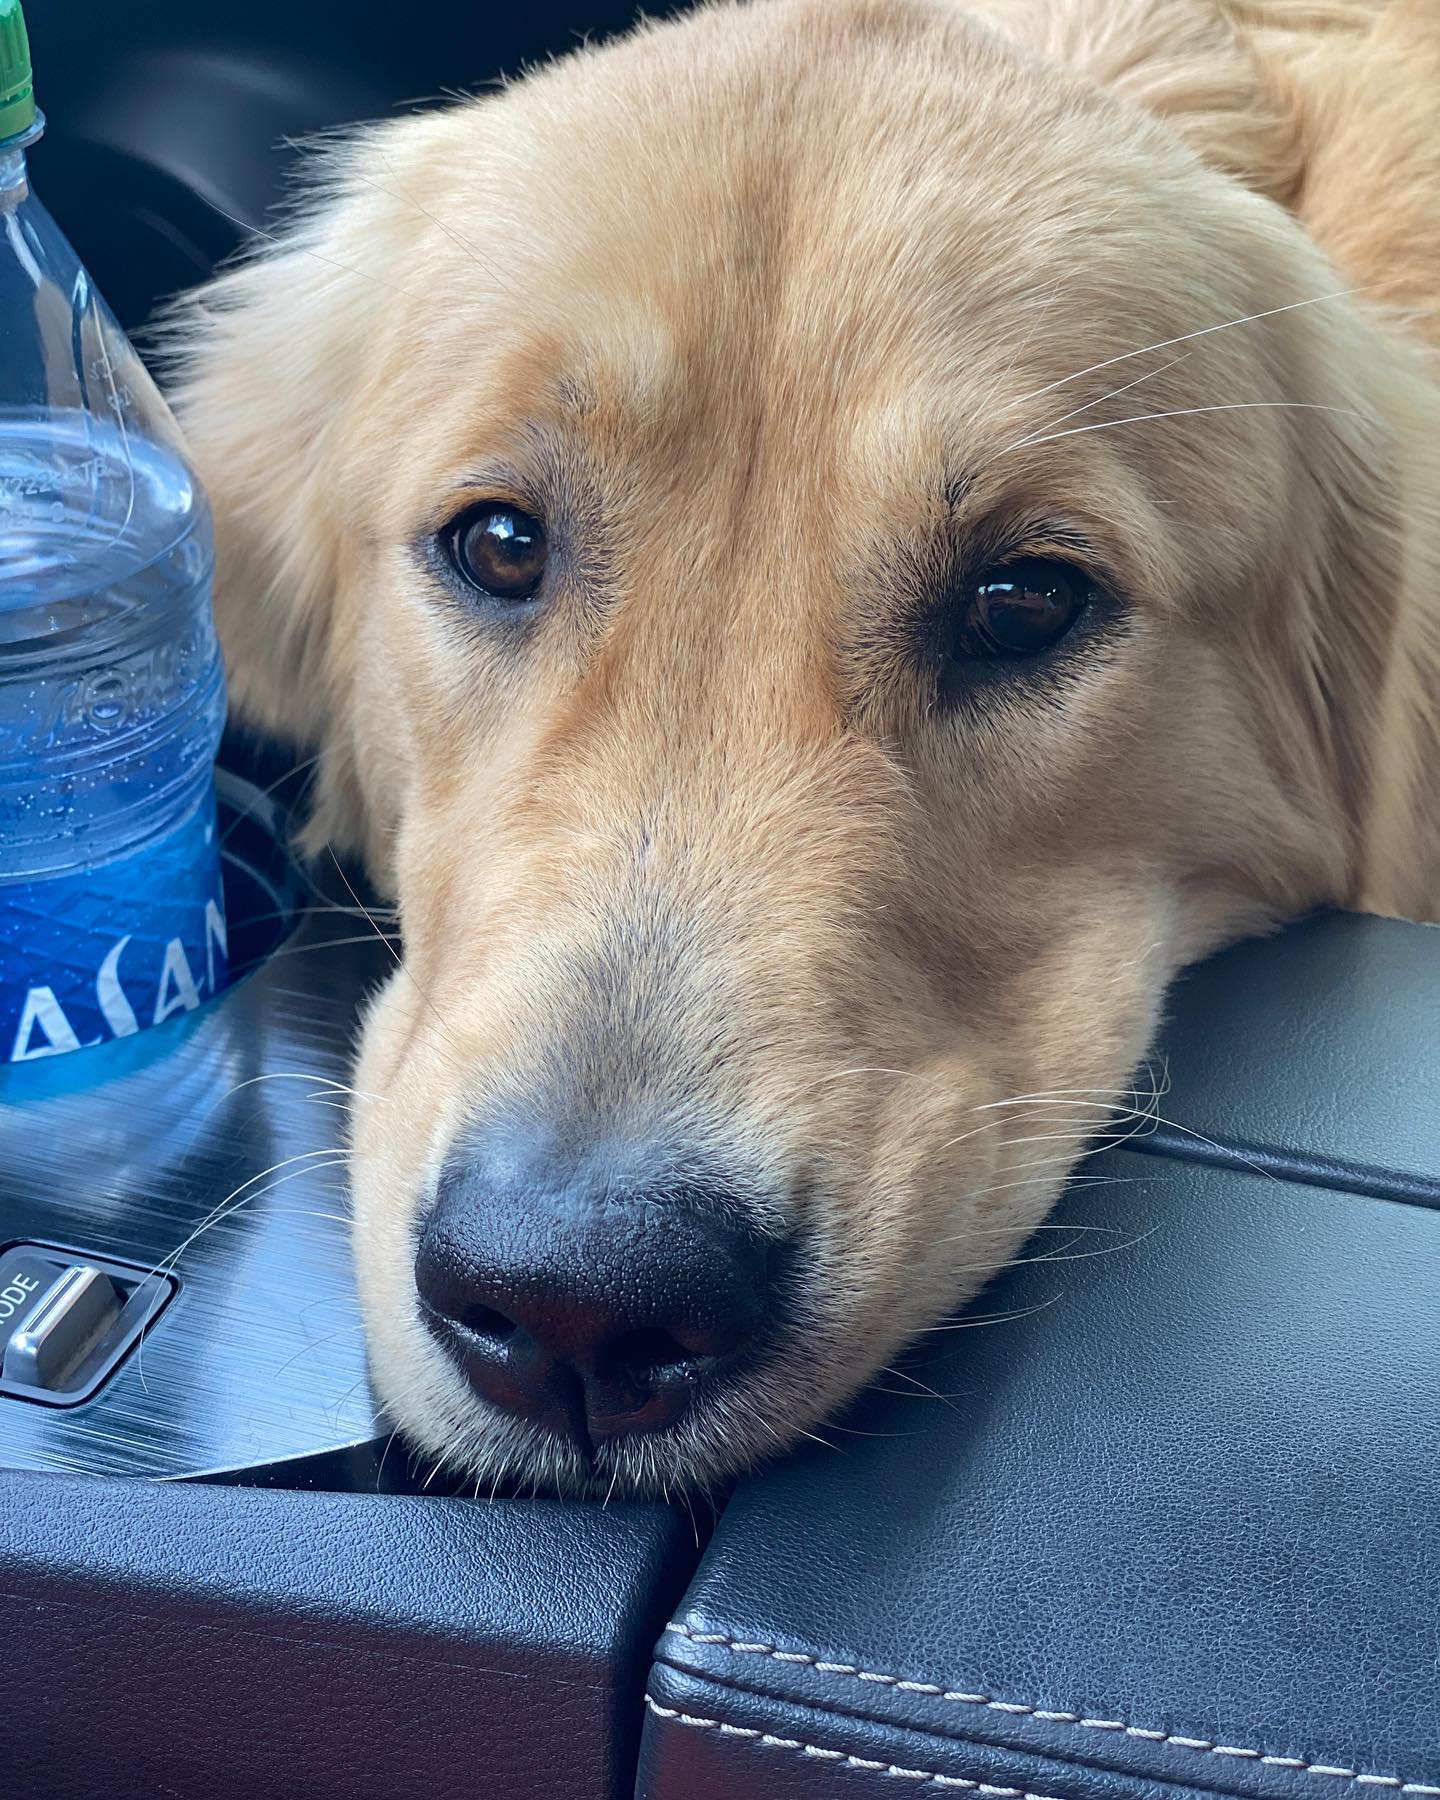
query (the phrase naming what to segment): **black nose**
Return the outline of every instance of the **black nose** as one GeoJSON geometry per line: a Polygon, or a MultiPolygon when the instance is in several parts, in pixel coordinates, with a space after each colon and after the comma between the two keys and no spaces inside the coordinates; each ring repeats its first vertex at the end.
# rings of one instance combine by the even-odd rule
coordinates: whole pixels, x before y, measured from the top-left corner
{"type": "Polygon", "coordinates": [[[483,1399],[576,1441],[587,1451],[606,1437],[665,1429],[753,1352],[766,1320],[772,1242],[740,1217],[735,1203],[717,1183],[634,1182],[606,1166],[470,1139],[446,1159],[434,1207],[424,1223],[415,1264],[422,1314],[483,1399]]]}

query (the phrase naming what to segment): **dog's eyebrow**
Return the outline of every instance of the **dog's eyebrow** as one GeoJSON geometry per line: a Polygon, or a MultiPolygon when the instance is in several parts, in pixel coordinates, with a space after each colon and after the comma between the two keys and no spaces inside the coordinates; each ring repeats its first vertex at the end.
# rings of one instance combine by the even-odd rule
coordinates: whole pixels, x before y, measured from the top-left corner
{"type": "Polygon", "coordinates": [[[483,496],[509,498],[520,504],[530,494],[530,485],[521,469],[507,459],[497,458],[471,464],[460,471],[442,496],[439,509],[443,514],[462,502],[467,502],[483,496]]]}
{"type": "Polygon", "coordinates": [[[956,463],[947,464],[942,476],[939,489],[941,503],[947,512],[958,512],[970,495],[978,478],[976,471],[956,463]]]}
{"type": "Polygon", "coordinates": [[[579,377],[569,374],[563,374],[557,380],[557,396],[562,407],[576,417],[583,417],[595,408],[596,396],[593,387],[579,377]]]}

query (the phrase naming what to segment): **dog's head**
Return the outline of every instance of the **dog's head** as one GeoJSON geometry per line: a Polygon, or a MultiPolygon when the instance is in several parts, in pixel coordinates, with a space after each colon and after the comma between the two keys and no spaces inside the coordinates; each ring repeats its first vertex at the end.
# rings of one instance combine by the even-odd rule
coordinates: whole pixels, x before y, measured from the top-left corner
{"type": "Polygon", "coordinates": [[[357,1257],[379,1388],[414,1440],[474,1471],[625,1491],[712,1478],[794,1438],[985,1280],[1039,1219],[1145,1049],[1168,976],[1224,937],[1350,890],[1368,762],[1359,697],[1374,676],[1395,551],[1378,484],[1388,450],[1359,378],[1367,332],[1337,279],[1277,203],[1202,160],[1171,125],[937,3],[780,0],[659,28],[561,63],[499,96],[385,126],[331,154],[327,190],[280,246],[222,278],[193,315],[183,410],[218,509],[222,616],[236,698],[253,719],[321,752],[316,836],[361,849],[400,905],[405,959],[366,1019],[354,1123],[357,1257]]]}

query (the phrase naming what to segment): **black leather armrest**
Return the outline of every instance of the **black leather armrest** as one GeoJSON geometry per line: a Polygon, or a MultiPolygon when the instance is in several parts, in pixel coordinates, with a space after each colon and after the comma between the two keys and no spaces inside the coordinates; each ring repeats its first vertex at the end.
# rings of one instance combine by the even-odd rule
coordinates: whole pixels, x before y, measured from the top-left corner
{"type": "Polygon", "coordinates": [[[893,1379],[833,1431],[834,1450],[811,1449],[742,1485],[655,1656],[638,1792],[649,1800],[719,1800],[951,1791],[993,1800],[1154,1800],[1202,1793],[1242,1800],[1440,1800],[1440,1237],[1436,1072],[1440,1064],[1440,933],[1368,920],[1326,920],[1219,960],[1178,1000],[1170,1040],[1169,1135],[1097,1158],[1054,1216],[1077,1232],[1047,1235],[972,1308],[971,1329],[936,1335],[907,1366],[938,1398],[893,1379]]]}
{"type": "Polygon", "coordinates": [[[1440,1459],[1440,1217],[1428,1210],[1246,1174],[1117,1152],[1093,1167],[1124,1185],[1079,1189],[1059,1216],[1113,1235],[1077,1234],[1077,1247],[1107,1246],[1093,1261],[1028,1264],[988,1293],[979,1314],[1043,1311],[953,1335],[957,1348],[911,1365],[943,1397],[875,1395],[848,1421],[835,1446],[779,1465],[745,1487],[727,1509],[683,1608],[657,1650],[639,1792],[650,1800],[892,1794],[905,1782],[1008,1800],[1116,1800],[1200,1791],[1255,1800],[1358,1800],[1365,1792],[1440,1800],[1440,1459]]]}
{"type": "Polygon", "coordinates": [[[278,1492],[19,1473],[0,1473],[0,1639],[7,1647],[0,1711],[6,1721],[3,1792],[34,1799],[331,1800],[504,1796],[506,1800],[608,1800],[631,1792],[648,1653],[696,1554],[689,1524],[666,1508],[278,1492]]]}
{"type": "Polygon", "coordinates": [[[1396,1196],[1440,1206],[1440,928],[1378,918],[1328,913],[1272,939],[1244,943],[1183,975],[1170,996],[1168,1023],[1153,1067],[1169,1082],[1158,1103],[1162,1121],[1135,1148],[1244,1166],[1259,1165],[1314,1184],[1396,1196]]]}

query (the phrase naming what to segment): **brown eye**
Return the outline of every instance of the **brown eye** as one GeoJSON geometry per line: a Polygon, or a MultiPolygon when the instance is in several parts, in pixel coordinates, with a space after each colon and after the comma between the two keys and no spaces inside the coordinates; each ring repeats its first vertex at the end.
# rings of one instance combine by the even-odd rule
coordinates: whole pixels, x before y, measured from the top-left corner
{"type": "Polygon", "coordinates": [[[1060,561],[1031,557],[993,566],[985,570],[970,590],[958,644],[963,655],[987,658],[1024,658],[1034,656],[1057,642],[1076,624],[1091,599],[1091,583],[1077,567],[1060,561]]]}
{"type": "Polygon", "coordinates": [[[463,581],[486,597],[513,603],[531,600],[540,586],[548,557],[544,528],[537,519],[517,508],[500,502],[483,502],[458,515],[441,539],[450,562],[463,581]]]}

